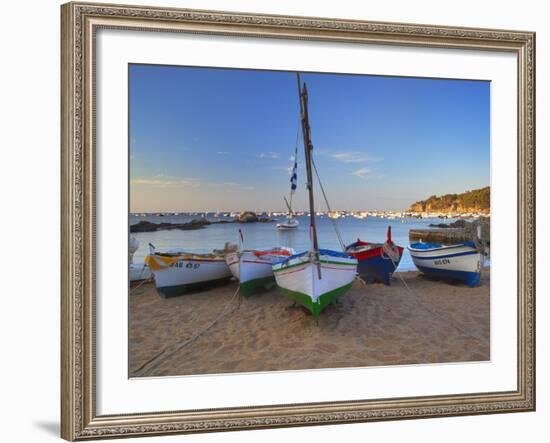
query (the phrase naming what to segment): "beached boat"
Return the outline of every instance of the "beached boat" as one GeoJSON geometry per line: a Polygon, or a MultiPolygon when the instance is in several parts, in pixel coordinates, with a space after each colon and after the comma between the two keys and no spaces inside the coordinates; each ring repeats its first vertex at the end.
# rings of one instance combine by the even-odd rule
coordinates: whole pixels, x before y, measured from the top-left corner
{"type": "Polygon", "coordinates": [[[150,268],[148,264],[135,264],[131,263],[133,264],[129,264],[129,282],[137,282],[150,279],[152,277],[152,273],[150,268]]]}
{"type": "Polygon", "coordinates": [[[308,97],[306,83],[302,87],[299,74],[297,74],[300,103],[300,113],[306,165],[307,183],[309,198],[310,233],[312,242],[310,250],[289,257],[273,265],[273,270],[276,282],[283,295],[303,306],[310,311],[316,321],[322,311],[330,302],[334,301],[351,287],[356,274],[357,260],[344,253],[323,249],[319,249],[317,237],[313,185],[313,169],[311,133],[308,112],[308,97]]]}
{"type": "Polygon", "coordinates": [[[482,263],[483,257],[480,251],[476,246],[474,242],[468,242],[447,246],[435,243],[426,243],[420,242],[411,244],[408,248],[410,252],[412,259],[419,271],[429,276],[443,279],[461,281],[467,285],[473,287],[479,285],[480,281],[482,263]]]}
{"type": "Polygon", "coordinates": [[[284,199],[285,203],[288,209],[288,214],[285,222],[279,223],[275,226],[279,230],[290,230],[297,229],[299,225],[299,221],[295,218],[292,209],[292,202],[293,196],[297,188],[297,156],[298,152],[296,143],[294,158],[294,163],[290,180],[291,186],[289,200],[288,202],[285,196],[284,199]]]}
{"type": "Polygon", "coordinates": [[[275,283],[272,265],[296,253],[292,248],[280,247],[275,248],[255,249],[246,249],[226,254],[225,259],[229,267],[232,274],[239,282],[241,293],[246,296],[250,296],[258,289],[264,288],[267,289],[273,286],[275,283]]]}
{"type": "Polygon", "coordinates": [[[364,242],[359,239],[355,243],[351,244],[346,247],[346,253],[358,259],[357,273],[366,283],[375,282],[381,282],[390,286],[390,280],[401,259],[404,249],[393,242],[391,238],[391,226],[388,226],[387,235],[387,239],[385,243],[376,243],[364,242]]]}
{"type": "Polygon", "coordinates": [[[350,289],[356,274],[357,260],[342,252],[321,249],[316,251],[306,251],[300,254],[294,255],[280,262],[273,265],[273,270],[277,284],[282,293],[290,299],[300,304],[310,311],[316,320],[324,308],[330,303],[350,289]]]}
{"type": "Polygon", "coordinates": [[[192,290],[222,282],[231,278],[231,272],[225,260],[226,251],[216,250],[211,253],[201,254],[185,251],[179,248],[173,248],[163,252],[157,252],[150,243],[150,253],[146,258],[146,262],[151,268],[158,293],[164,297],[181,295],[192,290]]]}
{"type": "Polygon", "coordinates": [[[139,248],[139,241],[134,237],[130,237],[128,245],[129,255],[129,282],[136,282],[150,279],[152,275],[150,267],[146,264],[137,264],[133,263],[133,257],[135,253],[139,248]]]}

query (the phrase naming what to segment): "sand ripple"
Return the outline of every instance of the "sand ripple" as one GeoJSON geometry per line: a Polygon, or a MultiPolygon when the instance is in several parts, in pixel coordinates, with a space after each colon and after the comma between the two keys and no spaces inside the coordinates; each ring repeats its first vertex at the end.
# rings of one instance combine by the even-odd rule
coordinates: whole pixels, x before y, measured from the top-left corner
{"type": "Polygon", "coordinates": [[[153,285],[147,284],[133,290],[129,298],[130,307],[129,350],[130,376],[146,375],[154,376],[246,372],[451,362],[483,361],[490,359],[490,317],[489,272],[484,273],[481,286],[474,288],[430,280],[413,271],[401,275],[414,292],[407,291],[398,279],[389,287],[379,284],[364,286],[358,283],[334,305],[327,307],[316,326],[309,314],[299,306],[292,306],[290,301],[273,289],[233,303],[235,309],[189,345],[177,350],[181,344],[209,325],[230,300],[237,287],[236,283],[171,299],[163,299],[158,296],[153,285]]]}

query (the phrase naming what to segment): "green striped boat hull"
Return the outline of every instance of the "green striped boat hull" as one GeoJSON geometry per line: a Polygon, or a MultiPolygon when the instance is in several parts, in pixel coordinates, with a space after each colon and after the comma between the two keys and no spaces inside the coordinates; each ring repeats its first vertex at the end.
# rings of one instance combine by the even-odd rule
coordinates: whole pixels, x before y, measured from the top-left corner
{"type": "Polygon", "coordinates": [[[283,288],[279,287],[279,290],[288,298],[306,308],[312,314],[313,318],[317,321],[320,314],[329,304],[348,291],[352,287],[352,283],[346,285],[331,291],[322,295],[314,302],[309,295],[283,288]]]}

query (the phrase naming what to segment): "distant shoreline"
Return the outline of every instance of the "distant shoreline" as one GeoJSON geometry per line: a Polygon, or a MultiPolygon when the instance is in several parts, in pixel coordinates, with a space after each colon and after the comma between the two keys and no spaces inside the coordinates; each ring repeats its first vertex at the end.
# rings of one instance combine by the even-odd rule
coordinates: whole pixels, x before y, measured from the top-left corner
{"type": "MultiPolygon", "coordinates": [[[[465,219],[477,218],[481,217],[486,218],[491,218],[491,213],[486,211],[460,212],[434,211],[418,211],[370,210],[335,210],[330,212],[320,210],[315,212],[317,216],[329,216],[335,218],[352,216],[359,218],[365,218],[369,216],[387,218],[391,217],[402,218],[420,218],[465,219]]],[[[242,213],[251,213],[255,214],[259,217],[271,216],[276,217],[283,217],[288,215],[288,212],[275,210],[273,211],[248,211],[168,211],[130,212],[129,215],[135,217],[194,216],[198,218],[233,218],[242,213]]],[[[308,216],[310,211],[296,210],[293,216],[308,216]]]]}

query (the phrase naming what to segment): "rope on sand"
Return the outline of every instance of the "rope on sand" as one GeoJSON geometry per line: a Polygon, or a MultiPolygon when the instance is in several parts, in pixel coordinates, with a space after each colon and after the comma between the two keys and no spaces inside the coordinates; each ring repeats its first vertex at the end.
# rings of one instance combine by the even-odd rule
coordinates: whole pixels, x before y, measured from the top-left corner
{"type": "MultiPolygon", "coordinates": [[[[397,275],[404,286],[416,299],[417,304],[426,311],[433,315],[438,317],[441,320],[448,323],[449,325],[462,334],[473,339],[478,340],[477,338],[469,334],[456,324],[457,323],[450,318],[447,318],[434,310],[427,306],[419,300],[420,296],[408,285],[403,277],[399,272],[397,275]]],[[[396,256],[394,251],[390,249],[383,249],[387,256],[387,258],[383,257],[382,258],[391,260],[396,270],[398,264],[395,258],[396,256]]],[[[357,274],[356,279],[363,285],[367,288],[367,283],[361,278],[357,274]]]]}
{"type": "Polygon", "coordinates": [[[166,348],[146,362],[139,368],[133,372],[133,376],[145,376],[151,373],[155,369],[159,367],[162,363],[185,347],[194,342],[205,333],[209,330],[224,316],[232,312],[240,307],[240,297],[236,297],[240,294],[240,287],[237,287],[237,289],[220,312],[211,323],[192,337],[177,345],[172,350],[166,348]],[[233,306],[231,310],[228,309],[236,298],[237,298],[238,303],[233,306]]]}
{"type": "Polygon", "coordinates": [[[135,291],[145,284],[148,283],[152,283],[153,281],[153,277],[150,278],[141,280],[136,286],[132,287],[130,287],[130,295],[135,291]]]}
{"type": "Polygon", "coordinates": [[[460,327],[456,323],[453,319],[442,315],[439,312],[435,311],[423,303],[419,299],[419,295],[414,291],[410,288],[402,276],[398,273],[400,279],[407,290],[416,297],[416,301],[419,306],[431,314],[438,317],[441,320],[448,323],[449,325],[462,334],[476,340],[477,341],[478,339],[465,331],[460,327]]]}
{"type": "Polygon", "coordinates": [[[368,286],[364,279],[362,279],[357,273],[354,279],[355,280],[359,282],[362,286],[366,287],[368,286]]]}

